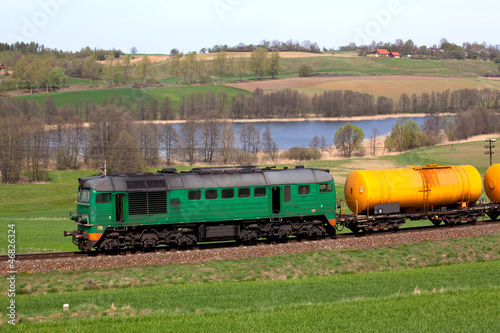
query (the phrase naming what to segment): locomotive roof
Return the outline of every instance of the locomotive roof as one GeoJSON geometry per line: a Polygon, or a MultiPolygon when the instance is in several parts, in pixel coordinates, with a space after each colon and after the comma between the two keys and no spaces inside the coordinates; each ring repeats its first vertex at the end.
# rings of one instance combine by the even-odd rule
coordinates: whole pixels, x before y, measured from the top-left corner
{"type": "Polygon", "coordinates": [[[298,167],[294,169],[263,169],[256,167],[243,167],[219,168],[196,168],[188,172],[177,172],[172,169],[164,169],[156,173],[100,176],[81,178],[79,180],[80,187],[93,189],[97,191],[104,192],[155,191],[181,189],[216,188],[234,187],[265,186],[327,182],[334,180],[327,169],[313,169],[298,167]]]}

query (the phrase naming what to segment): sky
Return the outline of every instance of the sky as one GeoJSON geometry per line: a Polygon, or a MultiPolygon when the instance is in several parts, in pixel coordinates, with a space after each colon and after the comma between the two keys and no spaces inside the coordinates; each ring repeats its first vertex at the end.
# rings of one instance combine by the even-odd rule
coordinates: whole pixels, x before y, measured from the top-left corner
{"type": "Polygon", "coordinates": [[[466,41],[500,45],[500,1],[496,0],[342,0],[183,0],[143,0],[139,1],[115,0],[22,0],[18,1],[2,1],[0,21],[0,42],[9,43],[35,41],[47,47],[67,51],[78,51],[84,47],[121,50],[127,54],[133,46],[141,53],[169,53],[174,47],[185,53],[211,47],[218,44],[235,46],[240,43],[257,44],[262,40],[288,40],[317,42],[320,47],[334,48],[354,42],[358,45],[369,44],[373,41],[393,42],[397,39],[412,40],[416,45],[437,46],[442,38],[459,45],[466,41]]]}

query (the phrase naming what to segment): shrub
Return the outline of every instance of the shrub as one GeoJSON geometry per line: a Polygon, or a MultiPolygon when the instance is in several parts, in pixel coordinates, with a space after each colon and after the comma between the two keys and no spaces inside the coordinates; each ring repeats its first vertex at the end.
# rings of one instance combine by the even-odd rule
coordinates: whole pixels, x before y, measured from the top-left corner
{"type": "Polygon", "coordinates": [[[301,161],[306,160],[317,160],[321,158],[321,152],[317,149],[313,148],[297,147],[293,147],[284,152],[283,156],[288,159],[293,160],[297,160],[301,161]]]}
{"type": "Polygon", "coordinates": [[[312,68],[310,65],[304,64],[300,66],[298,72],[299,77],[307,77],[311,76],[312,72],[312,68]]]}

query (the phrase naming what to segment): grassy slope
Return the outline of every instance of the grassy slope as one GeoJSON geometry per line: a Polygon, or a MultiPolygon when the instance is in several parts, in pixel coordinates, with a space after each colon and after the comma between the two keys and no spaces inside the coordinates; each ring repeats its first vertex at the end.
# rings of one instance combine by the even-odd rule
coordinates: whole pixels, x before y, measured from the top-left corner
{"type": "MultiPolygon", "coordinates": [[[[479,76],[489,71],[497,71],[497,67],[494,63],[478,61],[394,59],[384,58],[350,57],[331,57],[286,58],[282,59],[282,74],[278,77],[282,78],[296,76],[300,64],[310,64],[315,72],[327,72],[337,74],[353,74],[360,75],[383,74],[407,74],[441,76],[479,76]]],[[[55,99],[58,106],[65,104],[73,104],[76,100],[83,101],[87,99],[101,105],[102,101],[112,95],[121,96],[126,99],[133,99],[142,97],[149,98],[154,97],[160,100],[168,95],[173,99],[175,106],[181,94],[187,94],[199,92],[213,91],[217,93],[224,90],[230,98],[239,92],[233,88],[221,87],[209,84],[159,88],[134,89],[130,88],[98,89],[88,89],[80,91],[59,92],[46,94],[27,95],[16,97],[42,102],[44,98],[51,96],[55,99]]],[[[153,64],[158,74],[158,79],[165,84],[175,84],[175,79],[170,78],[168,72],[168,62],[153,64]]],[[[86,84],[89,80],[70,79],[70,84],[86,84]]],[[[246,73],[242,79],[254,79],[254,75],[246,73]]],[[[227,82],[230,78],[224,78],[223,82],[227,82]]],[[[408,94],[414,93],[408,90],[408,94]]],[[[60,75],[64,75],[61,71],[60,75]]]]}
{"type": "Polygon", "coordinates": [[[410,74],[421,75],[444,76],[448,75],[459,76],[480,76],[489,71],[498,71],[497,65],[491,62],[450,60],[415,60],[404,58],[399,59],[387,58],[351,57],[330,57],[305,58],[295,58],[283,59],[283,74],[296,73],[300,65],[307,64],[311,66],[314,72],[328,72],[336,74],[355,74],[359,75],[374,74],[410,74]]]}
{"type": "MultiPolygon", "coordinates": [[[[483,331],[498,331],[498,304],[500,296],[498,273],[500,261],[462,265],[440,266],[444,263],[480,261],[498,257],[498,237],[480,238],[436,243],[432,242],[395,248],[364,251],[326,252],[231,262],[214,262],[197,266],[171,266],[79,273],[18,275],[18,290],[26,289],[36,293],[34,286],[39,285],[39,291],[48,290],[48,295],[16,295],[18,313],[23,319],[19,326],[27,330],[40,332],[86,328],[101,331],[191,331],[194,327],[204,331],[330,331],[334,328],[344,331],[448,331],[451,326],[456,332],[483,331]],[[107,286],[112,279],[117,282],[116,288],[94,291],[85,286],[107,286]],[[392,272],[354,273],[368,270],[402,269],[392,272]],[[273,277],[278,278],[300,278],[287,281],[262,281],[273,277]],[[419,263],[438,267],[409,270],[400,268],[421,267],[419,263]],[[71,312],[62,314],[61,306],[69,302],[71,312]],[[248,279],[255,282],[206,283],[214,281],[243,281],[248,279]],[[329,278],[314,276],[335,274],[329,278]],[[30,323],[26,318],[35,318],[36,322],[30,323]],[[136,283],[143,286],[128,289],[136,283]]],[[[73,221],[57,219],[73,208],[77,178],[92,175],[92,171],[51,172],[51,184],[23,185],[0,185],[0,200],[2,204],[1,231],[5,235],[7,223],[16,223],[18,247],[25,250],[71,250],[75,247],[61,235],[63,229],[72,230],[73,221]]],[[[382,159],[402,165],[446,162],[449,146],[418,150],[382,159]]],[[[474,164],[483,172],[487,169],[480,142],[455,145],[455,162],[474,164]]],[[[300,162],[311,167],[331,167],[336,172],[346,173],[357,164],[354,160],[300,162]]],[[[8,300],[4,293],[0,298],[2,308],[8,300]]],[[[8,320],[2,313],[0,321],[8,320]]]]}
{"type": "Polygon", "coordinates": [[[59,107],[65,104],[74,105],[76,101],[83,101],[88,100],[101,106],[105,98],[106,99],[114,95],[118,99],[129,100],[133,101],[139,98],[147,98],[145,99],[157,98],[159,102],[168,95],[172,99],[174,108],[176,107],[181,96],[194,93],[205,93],[211,91],[215,93],[216,95],[223,92],[227,94],[229,98],[241,92],[247,95],[252,93],[235,88],[211,84],[205,85],[181,86],[148,88],[138,89],[126,87],[117,88],[91,89],[72,91],[67,91],[19,96],[14,98],[32,100],[43,103],[44,99],[51,96],[59,107]]]}
{"type": "Polygon", "coordinates": [[[403,330],[446,331],[452,327],[455,332],[480,331],[494,331],[500,327],[495,315],[500,297],[497,273],[500,268],[500,260],[483,263],[383,272],[277,281],[233,282],[152,287],[98,291],[76,292],[65,294],[19,295],[16,299],[22,321],[20,326],[30,330],[66,329],[90,325],[111,330],[132,328],[144,330],[190,331],[194,328],[203,331],[330,331],[336,327],[342,330],[398,332],[403,330]],[[57,322],[31,323],[25,319],[37,316],[49,317],[57,322]],[[65,316],[61,311],[63,303],[70,304],[71,313],[65,316]],[[79,319],[68,319],[73,315],[79,319]]]}
{"type": "MultiPolygon", "coordinates": [[[[45,251],[63,251],[74,250],[74,246],[69,240],[61,237],[63,230],[74,230],[74,223],[68,219],[68,212],[75,209],[75,198],[77,187],[77,178],[94,175],[97,171],[50,171],[51,182],[47,184],[0,185],[0,233],[6,233],[7,224],[14,222],[19,230],[18,248],[20,252],[45,251]]],[[[344,179],[353,170],[359,168],[359,161],[369,166],[371,161],[380,160],[396,166],[422,165],[429,164],[450,165],[451,161],[450,145],[421,149],[394,156],[382,157],[378,159],[352,159],[329,161],[304,161],[288,165],[277,165],[281,168],[285,166],[303,165],[309,167],[330,169],[334,179],[344,179]]],[[[454,144],[454,164],[471,164],[477,167],[481,174],[484,174],[489,164],[489,159],[483,153],[483,142],[454,144]]],[[[336,190],[338,198],[343,198],[343,181],[337,181],[336,190]]],[[[150,172],[156,172],[157,168],[151,168],[150,172]]],[[[177,168],[185,171],[188,167],[177,168]]],[[[1,254],[6,249],[0,249],[1,254]]]]}

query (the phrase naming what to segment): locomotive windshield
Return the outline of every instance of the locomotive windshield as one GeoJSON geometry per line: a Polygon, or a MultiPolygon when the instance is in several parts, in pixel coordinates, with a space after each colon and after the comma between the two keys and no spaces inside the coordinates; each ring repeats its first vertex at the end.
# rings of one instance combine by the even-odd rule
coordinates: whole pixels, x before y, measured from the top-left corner
{"type": "Polygon", "coordinates": [[[81,203],[89,203],[90,201],[90,190],[88,189],[81,189],[78,195],[78,202],[81,203]]]}

